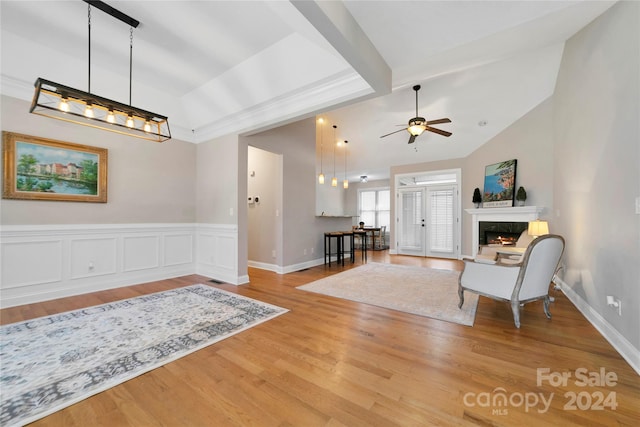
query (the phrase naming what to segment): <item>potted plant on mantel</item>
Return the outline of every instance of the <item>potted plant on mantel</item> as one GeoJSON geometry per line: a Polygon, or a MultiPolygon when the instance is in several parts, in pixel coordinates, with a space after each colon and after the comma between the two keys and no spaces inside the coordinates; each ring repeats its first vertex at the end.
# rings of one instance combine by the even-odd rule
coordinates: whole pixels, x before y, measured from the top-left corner
{"type": "Polygon", "coordinates": [[[481,193],[480,192],[479,188],[475,188],[472,199],[473,204],[474,202],[475,208],[479,208],[482,201],[481,193]]]}
{"type": "Polygon", "coordinates": [[[520,186],[517,191],[516,195],[516,199],[518,202],[518,206],[524,206],[525,202],[527,198],[527,195],[525,190],[524,187],[520,186]]]}

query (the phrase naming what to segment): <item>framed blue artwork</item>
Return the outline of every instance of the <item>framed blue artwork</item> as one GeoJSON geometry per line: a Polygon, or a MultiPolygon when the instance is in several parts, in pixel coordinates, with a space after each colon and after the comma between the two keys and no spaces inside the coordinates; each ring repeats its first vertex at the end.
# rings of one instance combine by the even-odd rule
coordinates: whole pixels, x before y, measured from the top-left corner
{"type": "Polygon", "coordinates": [[[513,159],[486,166],[485,171],[483,201],[483,207],[510,207],[514,206],[517,159],[513,159]]]}

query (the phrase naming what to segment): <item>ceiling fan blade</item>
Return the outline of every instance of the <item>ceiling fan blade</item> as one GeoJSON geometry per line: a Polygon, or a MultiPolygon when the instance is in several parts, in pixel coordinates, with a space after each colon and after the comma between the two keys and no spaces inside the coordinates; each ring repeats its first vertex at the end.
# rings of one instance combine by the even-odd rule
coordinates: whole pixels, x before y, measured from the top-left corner
{"type": "Polygon", "coordinates": [[[426,126],[426,130],[432,132],[439,134],[443,136],[448,137],[452,135],[452,133],[450,132],[444,131],[439,129],[426,126]]]}
{"type": "Polygon", "coordinates": [[[384,135],[380,136],[380,138],[384,138],[385,137],[399,132],[406,131],[406,126],[405,129],[398,130],[384,135]]]}
{"type": "Polygon", "coordinates": [[[416,136],[415,135],[411,135],[408,141],[408,145],[409,144],[415,143],[414,142],[416,138],[416,136]]]}
{"type": "Polygon", "coordinates": [[[451,120],[448,118],[444,118],[435,120],[427,121],[426,123],[427,125],[438,124],[447,123],[451,123],[451,120]]]}

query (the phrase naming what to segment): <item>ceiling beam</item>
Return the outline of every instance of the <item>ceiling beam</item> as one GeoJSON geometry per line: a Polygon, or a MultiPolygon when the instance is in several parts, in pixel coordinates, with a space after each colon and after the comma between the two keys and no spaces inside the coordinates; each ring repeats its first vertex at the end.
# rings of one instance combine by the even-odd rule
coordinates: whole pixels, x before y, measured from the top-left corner
{"type": "Polygon", "coordinates": [[[384,95],[392,92],[392,74],[391,69],[342,2],[336,1],[329,1],[289,0],[293,5],[316,29],[375,91],[377,95],[384,95]]]}

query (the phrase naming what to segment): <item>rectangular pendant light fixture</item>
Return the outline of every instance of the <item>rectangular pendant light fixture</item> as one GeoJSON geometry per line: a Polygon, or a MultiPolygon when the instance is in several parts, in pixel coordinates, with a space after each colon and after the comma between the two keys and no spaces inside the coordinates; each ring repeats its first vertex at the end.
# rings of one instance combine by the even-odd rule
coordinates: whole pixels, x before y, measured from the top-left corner
{"type": "MultiPolygon", "coordinates": [[[[131,85],[132,45],[133,35],[131,35],[130,54],[130,70],[129,105],[118,102],[41,78],[37,79],[35,83],[35,91],[30,110],[31,113],[60,120],[157,142],[161,142],[171,139],[171,135],[167,117],[131,106],[131,85]]],[[[117,19],[131,26],[131,33],[138,26],[139,22],[101,1],[91,0],[84,0],[89,6],[89,89],[91,78],[91,18],[91,6],[95,7],[117,19]]]]}
{"type": "Polygon", "coordinates": [[[158,142],[162,142],[171,138],[169,126],[167,117],[153,113],[50,81],[39,77],[35,83],[35,94],[31,105],[30,112],[35,114],[131,136],[158,142]]]}

